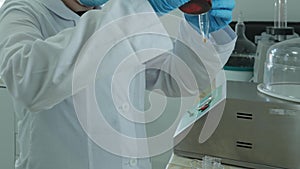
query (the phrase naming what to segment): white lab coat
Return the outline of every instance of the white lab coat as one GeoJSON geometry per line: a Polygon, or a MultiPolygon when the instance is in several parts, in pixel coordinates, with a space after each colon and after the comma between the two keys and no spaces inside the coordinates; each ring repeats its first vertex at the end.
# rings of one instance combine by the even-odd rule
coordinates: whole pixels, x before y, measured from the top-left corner
{"type": "MultiPolygon", "coordinates": [[[[108,71],[97,73],[97,79],[93,85],[89,86],[90,80],[83,75],[90,70],[84,70],[85,61],[91,58],[84,58],[89,50],[97,50],[97,45],[93,48],[89,48],[87,44],[105,41],[110,39],[94,37],[95,32],[114,19],[126,15],[142,12],[153,12],[151,7],[146,0],[117,0],[113,6],[114,12],[105,14],[99,10],[90,11],[80,17],[65,6],[61,0],[7,0],[0,11],[0,60],[1,66],[0,75],[13,97],[16,112],[20,120],[18,124],[18,140],[20,147],[20,155],[15,164],[17,169],[88,169],[109,168],[114,169],[125,168],[148,169],[152,167],[149,158],[134,158],[126,155],[122,156],[117,156],[99,147],[94,140],[90,139],[85,128],[81,125],[75,110],[76,106],[73,99],[85,105],[80,107],[81,111],[89,111],[90,100],[87,94],[95,87],[96,96],[106,120],[117,131],[132,137],[145,137],[145,126],[141,123],[133,123],[117,113],[119,107],[123,110],[127,108],[129,100],[122,94],[123,90],[122,86],[110,86],[112,74],[116,67],[110,66],[118,63],[118,52],[129,53],[136,49],[124,48],[125,44],[116,45],[115,49],[106,55],[117,59],[105,59],[99,68],[108,71]],[[84,80],[75,90],[72,83],[75,63],[77,63],[79,73],[84,80]],[[114,105],[110,92],[117,91],[121,93],[118,97],[116,102],[121,105],[114,105]]],[[[143,110],[144,104],[143,100],[145,87],[149,89],[157,88],[165,91],[168,96],[179,96],[174,88],[172,79],[167,78],[168,75],[160,71],[150,71],[135,77],[134,81],[130,87],[132,101],[138,109],[143,110]]],[[[177,74],[186,88],[183,92],[188,94],[193,91],[185,81],[189,80],[177,69],[172,55],[158,52],[159,57],[144,57],[136,54],[136,65],[125,71],[137,71],[136,67],[146,65],[150,67],[158,65],[177,74]]],[[[233,49],[235,41],[235,33],[228,27],[211,35],[212,47],[219,54],[221,62],[225,63],[233,49]]],[[[184,47],[175,44],[176,52],[183,54],[182,59],[188,64],[193,62],[192,70],[201,81],[201,64],[197,64],[197,55],[188,58],[189,52],[181,53],[184,47]]],[[[194,38],[199,35],[187,23],[183,21],[179,38],[188,43],[198,43],[194,38]]],[[[112,140],[114,146],[125,151],[132,151],[138,154],[139,147],[127,147],[122,144],[122,140],[112,140]]],[[[155,40],[155,47],[162,46],[163,50],[173,47],[171,43],[159,43],[155,40]]],[[[122,83],[124,79],[118,79],[117,85],[122,83]]],[[[117,35],[112,34],[110,38],[114,39],[117,35]]],[[[122,77],[124,72],[116,75],[122,77]]],[[[214,73],[218,72],[219,68],[215,69],[214,73]]],[[[138,48],[139,45],[132,45],[138,48]]]]}

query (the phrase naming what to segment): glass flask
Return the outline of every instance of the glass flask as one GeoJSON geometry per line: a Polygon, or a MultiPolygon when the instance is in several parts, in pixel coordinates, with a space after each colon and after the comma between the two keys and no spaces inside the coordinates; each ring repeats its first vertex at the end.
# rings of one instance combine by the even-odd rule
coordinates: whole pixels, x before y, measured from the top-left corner
{"type": "Polygon", "coordinates": [[[264,67],[264,76],[263,83],[258,86],[258,90],[261,92],[271,96],[290,101],[300,102],[300,38],[295,38],[297,39],[292,39],[281,42],[271,46],[268,51],[266,61],[264,67]]]}
{"type": "Polygon", "coordinates": [[[227,76],[228,80],[246,81],[250,81],[250,80],[253,76],[253,72],[254,62],[256,51],[256,45],[247,38],[245,34],[246,27],[244,23],[242,12],[240,12],[237,23],[235,26],[235,31],[237,35],[237,39],[234,50],[226,64],[224,68],[226,71],[227,76]]]}
{"type": "Polygon", "coordinates": [[[256,45],[247,38],[245,34],[246,26],[245,26],[242,12],[240,12],[238,19],[238,21],[236,25],[235,26],[235,31],[237,35],[237,39],[235,47],[233,53],[236,54],[241,54],[249,56],[251,56],[255,55],[256,51],[256,45]]]}

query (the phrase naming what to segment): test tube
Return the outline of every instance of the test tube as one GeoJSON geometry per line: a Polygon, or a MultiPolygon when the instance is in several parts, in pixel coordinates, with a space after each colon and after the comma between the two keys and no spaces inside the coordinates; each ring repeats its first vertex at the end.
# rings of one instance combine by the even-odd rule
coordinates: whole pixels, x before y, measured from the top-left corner
{"type": "Polygon", "coordinates": [[[199,30],[201,34],[203,37],[203,42],[206,43],[209,38],[209,18],[207,13],[203,13],[205,14],[201,14],[198,16],[199,20],[199,29],[201,30],[199,30]]]}
{"type": "Polygon", "coordinates": [[[203,37],[203,41],[206,42],[209,37],[209,18],[207,13],[212,7],[212,1],[210,0],[190,0],[190,1],[178,8],[182,11],[187,14],[194,15],[198,15],[199,29],[200,32],[203,37]]]}

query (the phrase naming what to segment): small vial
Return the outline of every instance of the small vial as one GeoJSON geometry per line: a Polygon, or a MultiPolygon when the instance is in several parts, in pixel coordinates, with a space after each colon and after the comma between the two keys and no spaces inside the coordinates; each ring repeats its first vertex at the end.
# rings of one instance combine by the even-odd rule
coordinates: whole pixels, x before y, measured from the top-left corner
{"type": "Polygon", "coordinates": [[[203,36],[203,40],[205,44],[207,41],[208,38],[209,40],[209,18],[207,13],[203,13],[205,14],[201,14],[198,16],[199,22],[199,27],[201,34],[203,36]]]}

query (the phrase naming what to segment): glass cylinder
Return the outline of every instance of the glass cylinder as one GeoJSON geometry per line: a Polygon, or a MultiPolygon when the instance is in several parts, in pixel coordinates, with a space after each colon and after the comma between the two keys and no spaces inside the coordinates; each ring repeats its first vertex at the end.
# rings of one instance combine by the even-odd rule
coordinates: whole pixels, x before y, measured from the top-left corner
{"type": "Polygon", "coordinates": [[[287,26],[287,0],[275,0],[275,12],[274,17],[275,15],[274,22],[274,27],[277,28],[286,28],[287,26]]]}

